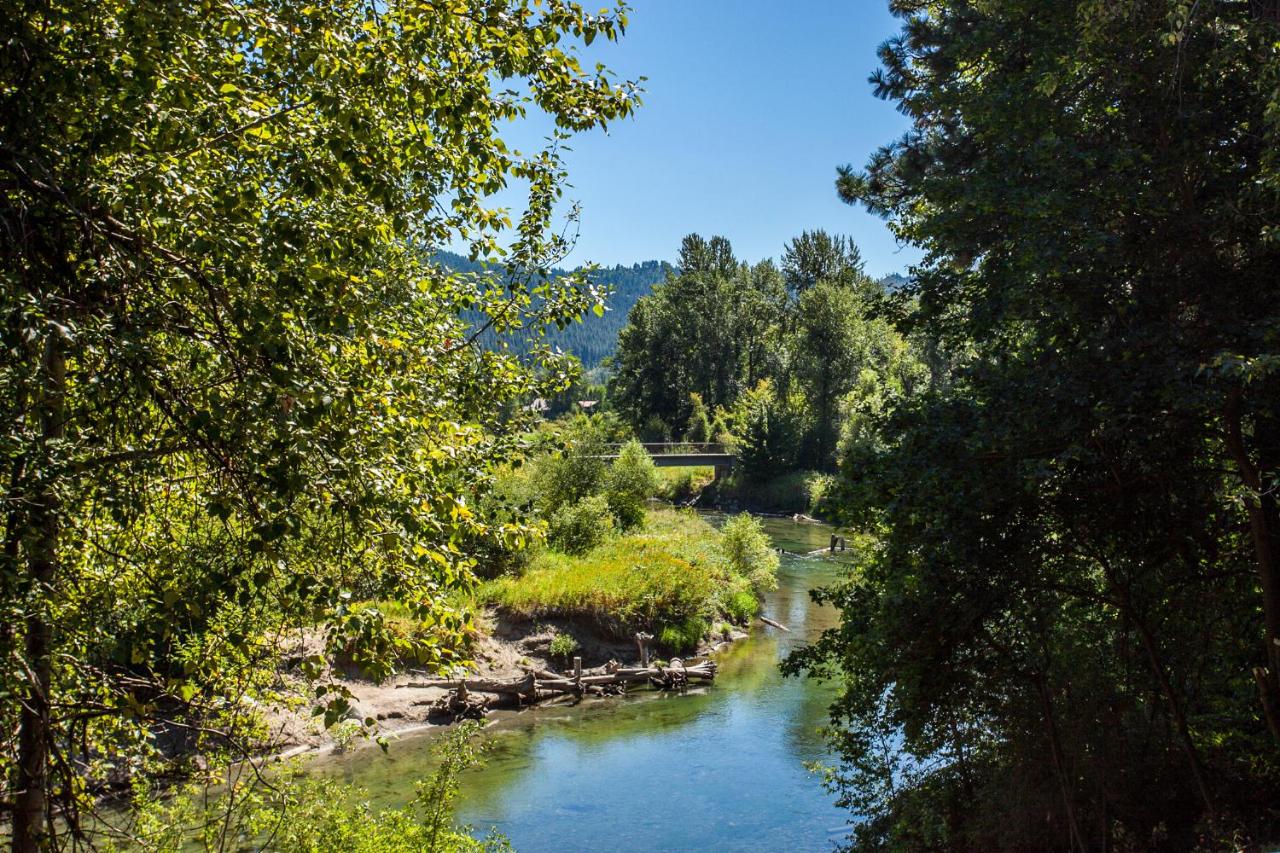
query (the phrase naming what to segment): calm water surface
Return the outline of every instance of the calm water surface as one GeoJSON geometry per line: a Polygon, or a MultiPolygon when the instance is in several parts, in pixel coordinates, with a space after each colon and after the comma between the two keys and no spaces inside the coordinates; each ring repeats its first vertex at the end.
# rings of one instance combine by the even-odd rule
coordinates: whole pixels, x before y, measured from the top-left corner
{"type": "MultiPolygon", "coordinates": [[[[714,684],[679,695],[638,691],[624,699],[589,700],[573,707],[547,707],[510,717],[485,731],[493,744],[484,766],[463,775],[458,818],[481,835],[494,826],[522,853],[550,851],[828,850],[847,835],[847,817],[804,764],[830,759],[817,729],[823,724],[833,688],[805,680],[781,678],[777,663],[791,650],[837,622],[837,611],[812,604],[807,591],[836,579],[840,564],[826,559],[783,556],[778,589],[766,599],[763,614],[792,628],[790,634],[764,627],[717,657],[721,670],[714,684]]],[[[429,774],[430,736],[394,742],[388,755],[368,749],[335,759],[324,768],[368,790],[374,802],[391,806],[412,798],[415,782],[429,774]]],[[[762,519],[776,546],[793,553],[826,547],[831,529],[776,519],[762,519]]]]}

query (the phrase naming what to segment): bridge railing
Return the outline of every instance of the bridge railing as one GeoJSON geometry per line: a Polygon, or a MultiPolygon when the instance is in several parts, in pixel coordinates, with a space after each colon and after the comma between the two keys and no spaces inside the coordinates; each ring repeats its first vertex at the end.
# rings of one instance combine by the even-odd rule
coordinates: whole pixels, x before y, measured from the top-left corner
{"type": "MultiPolygon", "coordinates": [[[[730,452],[723,443],[669,442],[649,442],[641,444],[651,455],[674,454],[725,454],[730,452]]],[[[624,444],[618,443],[611,443],[603,446],[610,449],[621,448],[624,444]]]]}

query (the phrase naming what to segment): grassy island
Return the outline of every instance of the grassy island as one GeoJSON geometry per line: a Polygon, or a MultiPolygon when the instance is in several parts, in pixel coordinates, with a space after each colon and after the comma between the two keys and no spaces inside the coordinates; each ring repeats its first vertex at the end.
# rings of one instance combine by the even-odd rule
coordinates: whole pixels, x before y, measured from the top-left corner
{"type": "Polygon", "coordinates": [[[535,556],[524,573],[497,578],[482,585],[477,598],[514,616],[533,619],[556,617],[580,621],[607,636],[623,640],[637,630],[651,632],[661,646],[675,653],[692,649],[717,621],[743,624],[757,611],[760,593],[772,585],[777,562],[755,520],[746,516],[731,520],[724,531],[717,530],[690,510],[650,509],[643,527],[611,537],[585,553],[576,556],[548,549],[535,556]]]}

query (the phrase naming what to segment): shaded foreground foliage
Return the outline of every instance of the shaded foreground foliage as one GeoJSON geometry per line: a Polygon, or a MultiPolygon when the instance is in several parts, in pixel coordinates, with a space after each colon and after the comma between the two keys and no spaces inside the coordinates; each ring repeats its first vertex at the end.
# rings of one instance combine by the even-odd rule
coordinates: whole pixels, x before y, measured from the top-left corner
{"type": "MultiPolygon", "coordinates": [[[[385,675],[395,643],[377,609],[349,607],[351,597],[395,599],[425,625],[417,659],[437,666],[457,659],[467,624],[445,595],[467,583],[478,550],[515,547],[530,534],[518,523],[485,524],[468,507],[509,442],[500,412],[540,389],[528,363],[553,380],[564,371],[536,344],[526,360],[478,349],[472,318],[499,332],[563,325],[599,302],[585,274],[550,275],[569,246],[549,229],[564,177],[557,151],[566,135],[631,114],[636,87],[579,64],[573,43],[616,38],[625,26],[624,8],[592,14],[565,0],[390,0],[386,2],[235,0],[149,4],[109,2],[0,3],[0,569],[0,791],[12,817],[14,850],[93,843],[79,817],[99,792],[142,776],[185,772],[194,754],[215,764],[253,748],[263,734],[257,704],[276,698],[273,674],[282,632],[313,625],[330,650],[354,650],[367,670],[385,675]],[[434,249],[457,240],[491,260],[507,227],[504,277],[448,272],[432,261],[434,249]],[[558,130],[542,151],[514,153],[498,135],[502,124],[531,112],[548,114],[558,130]],[[484,200],[514,180],[527,187],[527,207],[517,218],[484,200]]],[[[331,724],[348,709],[340,687],[321,684],[316,709],[331,724]]],[[[319,673],[319,654],[303,667],[319,673]]]]}
{"type": "Polygon", "coordinates": [[[286,853],[316,853],[338,850],[354,853],[500,853],[511,850],[505,839],[494,834],[480,841],[469,835],[471,828],[454,825],[459,773],[480,763],[484,745],[477,741],[480,725],[469,720],[450,731],[432,746],[437,765],[431,775],[419,783],[413,800],[401,809],[376,809],[362,799],[367,793],[341,782],[308,773],[305,763],[274,774],[269,784],[262,784],[244,767],[230,769],[213,798],[200,784],[190,784],[159,798],[141,779],[133,792],[130,822],[106,831],[101,847],[111,853],[139,850],[178,853],[198,844],[203,849],[252,849],[286,853]]]}
{"type": "Polygon", "coordinates": [[[876,86],[915,123],[906,137],[875,155],[865,172],[842,170],[840,193],[890,217],[898,234],[927,251],[900,303],[900,327],[927,338],[955,369],[882,412],[846,458],[837,499],[846,522],[879,534],[879,545],[854,577],[825,595],[843,608],[843,624],[788,665],[844,679],[832,734],[844,760],[832,780],[849,806],[867,817],[853,839],[856,849],[1151,850],[1217,849],[1280,839],[1280,522],[1274,490],[1280,485],[1280,170],[1276,4],[1151,2],[898,2],[904,32],[884,47],[876,86]]]}

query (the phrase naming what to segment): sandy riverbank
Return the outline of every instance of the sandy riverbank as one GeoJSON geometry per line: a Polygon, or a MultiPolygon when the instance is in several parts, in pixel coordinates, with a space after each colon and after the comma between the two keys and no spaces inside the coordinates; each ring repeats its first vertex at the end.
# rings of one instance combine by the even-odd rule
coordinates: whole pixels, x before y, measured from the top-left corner
{"type": "MultiPolygon", "coordinates": [[[[453,691],[440,687],[421,686],[423,682],[440,676],[411,670],[379,683],[334,670],[328,676],[352,693],[350,720],[373,719],[377,725],[359,734],[353,725],[338,725],[324,731],[318,718],[311,716],[309,703],[299,702],[296,708],[275,707],[269,714],[271,752],[280,758],[352,748],[374,743],[371,736],[400,737],[422,730],[452,725],[454,716],[440,709],[453,691]]],[[[581,657],[585,674],[602,673],[611,661],[629,667],[640,663],[636,646],[603,638],[578,625],[555,620],[516,622],[491,616],[492,630],[476,640],[472,665],[465,673],[467,679],[502,681],[518,679],[533,671],[564,671],[568,662],[553,660],[548,650],[556,634],[569,633],[580,643],[576,655],[581,657]]],[[[704,640],[690,660],[703,659],[749,635],[737,628],[728,635],[704,640]]],[[[284,675],[287,685],[300,697],[309,695],[313,686],[300,678],[284,675]]],[[[488,715],[519,713],[519,708],[503,707],[495,694],[488,715]]],[[[308,640],[300,639],[295,653],[304,652],[308,640]]],[[[566,696],[557,701],[576,701],[566,696]]]]}

